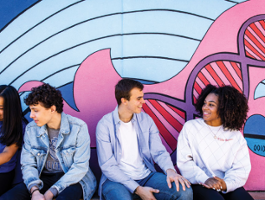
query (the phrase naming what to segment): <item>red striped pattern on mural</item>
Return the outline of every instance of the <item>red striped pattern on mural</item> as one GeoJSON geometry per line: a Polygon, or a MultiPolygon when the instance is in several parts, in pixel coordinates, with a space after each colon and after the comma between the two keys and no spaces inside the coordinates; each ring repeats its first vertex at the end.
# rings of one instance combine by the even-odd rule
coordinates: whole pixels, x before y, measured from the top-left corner
{"type": "Polygon", "coordinates": [[[178,136],[185,122],[185,112],[182,111],[177,108],[176,108],[158,100],[146,99],[146,104],[143,105],[143,108],[144,112],[145,112],[151,116],[159,130],[163,144],[165,145],[167,149],[170,153],[174,151],[176,149],[177,141],[178,136]]]}
{"type": "Polygon", "coordinates": [[[245,32],[244,37],[245,51],[247,56],[258,60],[265,60],[265,24],[264,20],[260,20],[249,25],[245,32]]]}
{"type": "Polygon", "coordinates": [[[242,76],[240,68],[240,64],[235,62],[229,61],[216,61],[206,65],[202,70],[198,73],[194,83],[193,90],[193,100],[196,104],[196,100],[200,94],[202,90],[203,89],[209,84],[215,85],[217,86],[230,85],[242,92],[243,90],[242,76]]]}

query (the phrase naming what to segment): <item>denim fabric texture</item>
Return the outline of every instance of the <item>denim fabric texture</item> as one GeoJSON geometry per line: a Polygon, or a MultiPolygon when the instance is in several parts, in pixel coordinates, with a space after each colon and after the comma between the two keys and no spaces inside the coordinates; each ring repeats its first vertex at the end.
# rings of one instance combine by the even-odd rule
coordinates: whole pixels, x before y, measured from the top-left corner
{"type": "MultiPolygon", "coordinates": [[[[118,113],[118,105],[114,111],[104,116],[99,122],[97,126],[96,133],[97,148],[98,158],[99,165],[102,171],[102,176],[99,185],[99,195],[101,200],[104,199],[102,195],[102,186],[107,179],[114,182],[118,182],[122,184],[132,193],[139,185],[138,183],[127,176],[122,172],[118,166],[118,164],[121,158],[122,151],[119,139],[118,140],[117,134],[120,125],[120,121],[118,113]]],[[[174,169],[174,167],[169,154],[162,143],[161,138],[160,140],[159,132],[154,122],[150,116],[145,113],[141,112],[141,113],[133,115],[132,122],[137,134],[137,138],[139,146],[139,152],[146,166],[153,172],[155,171],[154,162],[158,164],[165,174],[167,169],[174,169]]]]}
{"type": "MultiPolygon", "coordinates": [[[[84,200],[89,200],[95,191],[96,187],[96,178],[89,167],[90,151],[90,138],[86,123],[79,119],[63,113],[61,115],[61,124],[56,147],[56,155],[65,174],[53,185],[58,191],[60,194],[66,187],[79,182],[81,185],[83,190],[84,200]]],[[[21,160],[23,178],[28,190],[30,189],[32,184],[38,184],[42,189],[43,183],[39,178],[39,177],[44,167],[49,151],[49,139],[46,125],[38,127],[34,121],[27,125],[24,140],[24,144],[22,149],[21,160]]]]}
{"type": "MultiPolygon", "coordinates": [[[[173,182],[171,188],[168,187],[166,180],[166,175],[163,174],[158,172],[152,172],[145,178],[141,180],[136,181],[139,185],[151,187],[155,189],[159,189],[160,193],[153,193],[156,199],[159,200],[192,200],[193,198],[192,188],[186,188],[184,192],[181,185],[179,187],[179,191],[176,190],[176,186],[173,182]]],[[[141,199],[138,195],[130,193],[126,188],[125,186],[119,183],[107,180],[103,185],[103,190],[102,192],[105,199],[108,200],[124,199],[129,200],[137,199],[141,200],[141,199]]]]}

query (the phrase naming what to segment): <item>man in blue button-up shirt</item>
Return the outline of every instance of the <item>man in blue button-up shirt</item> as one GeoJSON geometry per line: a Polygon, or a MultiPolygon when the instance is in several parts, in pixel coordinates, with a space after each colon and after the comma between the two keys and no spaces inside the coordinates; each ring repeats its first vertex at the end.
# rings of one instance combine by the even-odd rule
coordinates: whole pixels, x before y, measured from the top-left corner
{"type": "Polygon", "coordinates": [[[143,98],[143,86],[140,82],[129,79],[121,79],[115,87],[115,95],[118,105],[114,111],[104,116],[98,123],[96,132],[98,159],[102,171],[102,175],[99,186],[99,191],[100,199],[140,199],[180,199],[191,200],[193,197],[189,181],[176,172],[169,154],[163,145],[159,136],[159,132],[153,120],[145,113],[141,112],[142,106],[145,102],[143,98]],[[158,164],[165,174],[157,172],[154,167],[154,162],[158,164]]]}

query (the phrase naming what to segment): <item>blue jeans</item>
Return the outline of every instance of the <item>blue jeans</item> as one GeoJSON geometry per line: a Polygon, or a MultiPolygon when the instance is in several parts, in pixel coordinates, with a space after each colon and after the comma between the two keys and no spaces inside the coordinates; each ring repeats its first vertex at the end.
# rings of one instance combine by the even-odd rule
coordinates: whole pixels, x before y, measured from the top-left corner
{"type": "MultiPolygon", "coordinates": [[[[170,189],[168,186],[166,180],[166,175],[163,174],[158,172],[151,172],[146,178],[139,180],[135,181],[141,186],[146,186],[151,187],[160,191],[159,193],[153,193],[156,199],[159,200],[192,200],[193,196],[192,189],[186,187],[186,189],[184,192],[181,185],[180,186],[179,192],[177,192],[175,183],[172,183],[172,187],[170,189]]],[[[141,199],[138,195],[130,193],[128,189],[123,185],[117,182],[113,182],[109,180],[108,180],[103,184],[102,188],[102,192],[105,199],[108,200],[127,199],[125,200],[141,199]]]]}

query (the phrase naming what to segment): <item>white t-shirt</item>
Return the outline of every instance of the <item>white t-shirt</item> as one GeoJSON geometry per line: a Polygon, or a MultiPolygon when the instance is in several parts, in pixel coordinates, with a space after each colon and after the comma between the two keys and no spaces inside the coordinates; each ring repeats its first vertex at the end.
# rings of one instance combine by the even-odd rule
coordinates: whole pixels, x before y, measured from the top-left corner
{"type": "Polygon", "coordinates": [[[118,133],[118,137],[120,141],[122,150],[122,155],[119,164],[119,168],[128,176],[134,180],[139,180],[144,178],[148,176],[151,171],[146,167],[143,160],[140,155],[138,145],[137,135],[136,131],[131,122],[125,123],[121,121],[121,125],[120,125],[118,133]]]}

